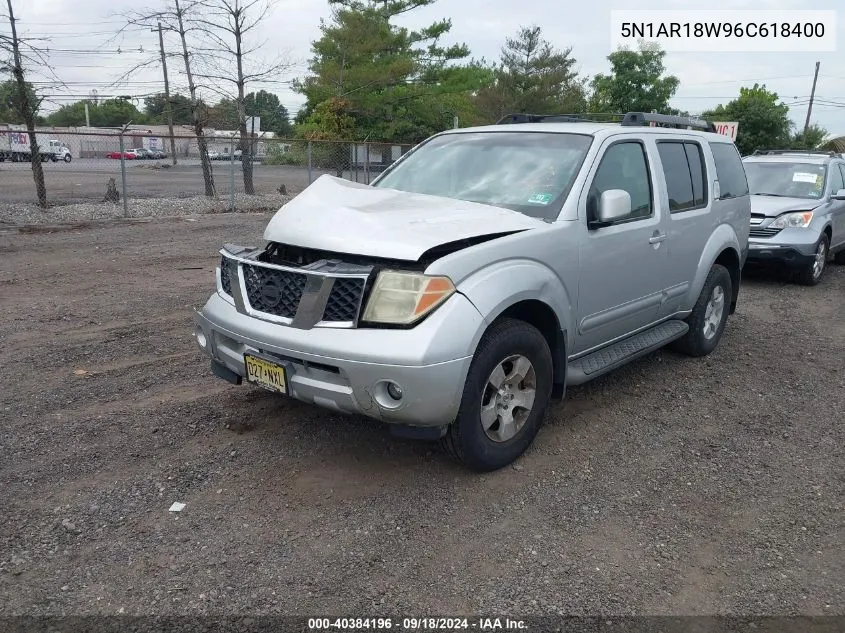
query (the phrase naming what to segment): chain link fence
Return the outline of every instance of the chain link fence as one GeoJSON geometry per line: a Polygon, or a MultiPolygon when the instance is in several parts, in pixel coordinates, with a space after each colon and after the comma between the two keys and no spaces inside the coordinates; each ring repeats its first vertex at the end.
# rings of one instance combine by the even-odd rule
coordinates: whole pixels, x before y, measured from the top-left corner
{"type": "MultiPolygon", "coordinates": [[[[293,140],[270,138],[260,135],[242,141],[238,134],[213,132],[205,137],[211,171],[208,188],[196,136],[184,133],[172,136],[135,130],[70,131],[53,128],[36,131],[36,137],[40,151],[50,213],[62,208],[82,205],[94,215],[157,215],[170,208],[187,213],[196,206],[196,212],[278,208],[288,196],[296,195],[321,175],[327,174],[367,184],[410,149],[411,145],[293,140]]],[[[14,222],[22,209],[38,206],[30,156],[28,134],[0,125],[0,221],[14,222]]]]}

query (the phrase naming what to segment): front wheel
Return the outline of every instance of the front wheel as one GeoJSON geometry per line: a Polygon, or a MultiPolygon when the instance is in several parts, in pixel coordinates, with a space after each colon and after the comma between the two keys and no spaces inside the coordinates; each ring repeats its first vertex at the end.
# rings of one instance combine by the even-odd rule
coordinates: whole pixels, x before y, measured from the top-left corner
{"type": "Polygon", "coordinates": [[[70,163],[72,159],[72,157],[70,154],[66,154],[63,159],[65,163],[70,163]]]}
{"type": "Polygon", "coordinates": [[[689,329],[686,335],[672,344],[673,349],[694,357],[705,356],[713,351],[719,343],[727,321],[732,294],[732,280],[728,271],[723,265],[715,264],[711,269],[698,299],[691,313],[686,319],[689,329]]]}
{"type": "Polygon", "coordinates": [[[826,233],[823,233],[816,246],[815,254],[811,262],[805,265],[798,273],[798,278],[801,284],[809,286],[817,285],[821,280],[826,265],[829,248],[829,240],[826,233]]]}
{"type": "Polygon", "coordinates": [[[450,426],[442,442],[446,450],[475,471],[491,471],[504,467],[519,457],[530,445],[538,432],[552,391],[553,369],[551,353],[544,337],[536,328],[525,322],[513,319],[503,319],[492,326],[483,336],[470,366],[457,419],[450,426]]]}

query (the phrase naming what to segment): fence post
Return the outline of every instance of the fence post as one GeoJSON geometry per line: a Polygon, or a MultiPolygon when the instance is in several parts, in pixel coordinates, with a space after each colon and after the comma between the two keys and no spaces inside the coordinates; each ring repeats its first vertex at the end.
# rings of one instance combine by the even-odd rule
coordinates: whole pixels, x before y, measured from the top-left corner
{"type": "Polygon", "coordinates": [[[234,155],[234,142],[235,136],[233,133],[230,149],[230,211],[235,212],[235,178],[234,155]]]}
{"type": "Polygon", "coordinates": [[[122,192],[124,215],[124,217],[128,217],[127,185],[126,178],[124,147],[124,137],[125,127],[119,134],[120,163],[121,169],[122,192]]]}
{"type": "Polygon", "coordinates": [[[365,145],[365,172],[366,184],[370,185],[370,175],[369,171],[370,165],[370,156],[369,145],[368,141],[365,145]]]}
{"type": "Polygon", "coordinates": [[[312,182],[312,141],[309,139],[307,147],[308,172],[308,184],[310,185],[312,182]]]}

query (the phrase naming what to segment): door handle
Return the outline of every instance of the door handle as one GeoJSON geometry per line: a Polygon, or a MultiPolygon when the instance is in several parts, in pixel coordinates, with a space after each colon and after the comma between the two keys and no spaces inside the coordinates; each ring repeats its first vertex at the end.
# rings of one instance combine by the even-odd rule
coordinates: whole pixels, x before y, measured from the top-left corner
{"type": "Polygon", "coordinates": [[[655,244],[659,243],[663,241],[667,238],[667,234],[657,234],[648,239],[650,244],[655,244]]]}

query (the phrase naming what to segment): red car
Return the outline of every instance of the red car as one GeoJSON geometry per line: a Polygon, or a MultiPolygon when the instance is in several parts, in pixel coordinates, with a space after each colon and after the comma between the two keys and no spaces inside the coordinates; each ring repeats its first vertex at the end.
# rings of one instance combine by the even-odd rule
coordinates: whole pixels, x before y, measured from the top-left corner
{"type": "MultiPolygon", "coordinates": [[[[123,159],[128,160],[137,159],[138,157],[134,152],[130,151],[123,151],[123,159]]],[[[121,159],[121,151],[114,151],[105,154],[105,158],[116,159],[121,159]]]]}

